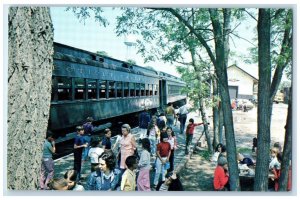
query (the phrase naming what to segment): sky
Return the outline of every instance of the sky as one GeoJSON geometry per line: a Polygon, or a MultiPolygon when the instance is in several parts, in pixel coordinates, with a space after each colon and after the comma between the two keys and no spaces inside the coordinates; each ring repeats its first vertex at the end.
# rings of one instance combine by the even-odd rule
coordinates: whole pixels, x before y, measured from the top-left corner
{"type": "MultiPolygon", "coordinates": [[[[166,63],[159,61],[145,63],[141,55],[137,54],[137,48],[133,47],[127,47],[124,42],[128,40],[123,36],[117,37],[115,33],[115,24],[116,22],[115,17],[122,12],[117,9],[112,10],[111,7],[104,8],[105,12],[103,14],[110,24],[106,27],[99,25],[92,17],[84,22],[80,22],[71,11],[65,11],[66,7],[51,7],[51,13],[54,29],[54,41],[78,48],[93,52],[99,51],[103,51],[107,52],[109,56],[117,59],[127,61],[125,60],[131,59],[135,60],[138,65],[143,66],[151,66],[156,70],[165,72],[176,76],[180,76],[177,72],[174,64],[166,63]]],[[[240,36],[250,41],[254,36],[253,28],[257,23],[251,19],[246,22],[241,24],[236,30],[239,32],[240,36]]],[[[234,43],[230,40],[232,51],[242,53],[247,55],[247,50],[251,45],[244,40],[234,38],[234,43]]],[[[229,60],[229,66],[236,63],[240,67],[244,69],[253,76],[258,77],[257,65],[251,65],[243,63],[240,59],[229,60]]]]}

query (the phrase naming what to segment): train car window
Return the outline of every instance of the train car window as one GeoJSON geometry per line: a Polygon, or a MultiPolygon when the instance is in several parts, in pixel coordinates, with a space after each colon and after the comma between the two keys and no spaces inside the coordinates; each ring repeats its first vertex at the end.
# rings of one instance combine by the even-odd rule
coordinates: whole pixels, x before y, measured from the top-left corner
{"type": "Polygon", "coordinates": [[[69,77],[55,77],[57,85],[57,99],[58,101],[71,100],[72,97],[71,88],[72,79],[69,77]]]}
{"type": "Polygon", "coordinates": [[[109,89],[108,87],[109,93],[109,98],[115,98],[116,96],[116,87],[115,89],[116,82],[114,81],[109,81],[109,89]]]}
{"type": "Polygon", "coordinates": [[[153,90],[154,96],[157,96],[158,94],[158,85],[154,84],[153,86],[153,90]]]}
{"type": "Polygon", "coordinates": [[[87,79],[88,96],[88,99],[97,99],[97,80],[91,79],[87,79]]]}
{"type": "Polygon", "coordinates": [[[129,83],[127,82],[122,83],[124,84],[124,97],[129,97],[130,95],[129,83]]]}
{"type": "Polygon", "coordinates": [[[149,96],[153,96],[153,85],[151,84],[149,84],[149,96]]]}
{"type": "Polygon", "coordinates": [[[145,84],[145,96],[149,96],[149,84],[145,84]]]}
{"type": "Polygon", "coordinates": [[[129,91],[131,97],[137,96],[136,95],[135,83],[129,83],[129,89],[130,93],[129,91]]]}
{"type": "Polygon", "coordinates": [[[52,87],[51,98],[51,102],[54,101],[58,101],[58,90],[57,77],[53,76],[52,77],[52,87]]]}
{"type": "Polygon", "coordinates": [[[135,86],[136,96],[141,96],[141,94],[140,83],[136,83],[135,86]]]}
{"type": "Polygon", "coordinates": [[[83,78],[74,78],[75,90],[75,100],[81,100],[85,99],[85,79],[83,78]]]}
{"type": "Polygon", "coordinates": [[[106,98],[106,81],[99,81],[99,98],[101,99],[106,98]]]}
{"type": "Polygon", "coordinates": [[[146,95],[145,90],[145,84],[141,83],[140,85],[141,91],[141,95],[139,96],[145,96],[146,95]]]}
{"type": "Polygon", "coordinates": [[[123,94],[122,89],[122,82],[116,82],[117,96],[118,97],[123,97],[122,92],[123,94]]]}

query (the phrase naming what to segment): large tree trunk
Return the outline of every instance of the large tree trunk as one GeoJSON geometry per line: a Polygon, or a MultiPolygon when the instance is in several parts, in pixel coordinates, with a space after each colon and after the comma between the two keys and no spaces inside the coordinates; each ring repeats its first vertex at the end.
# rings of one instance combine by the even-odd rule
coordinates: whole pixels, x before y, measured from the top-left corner
{"type": "MultiPolygon", "coordinates": [[[[216,72],[218,79],[220,88],[219,89],[222,101],[222,105],[224,116],[225,133],[227,152],[227,157],[229,169],[230,183],[230,188],[232,191],[236,191],[240,190],[239,174],[236,156],[236,145],[234,131],[232,113],[229,93],[228,86],[228,81],[227,70],[225,62],[226,61],[225,57],[226,55],[224,44],[222,27],[219,18],[217,9],[209,9],[211,19],[214,32],[215,41],[216,59],[216,72]]],[[[223,16],[226,17],[226,15],[223,16]]]]}
{"type": "Polygon", "coordinates": [[[259,70],[258,97],[258,106],[257,117],[258,129],[257,160],[255,173],[254,190],[257,191],[267,191],[268,187],[268,170],[269,160],[270,138],[270,104],[273,102],[270,99],[271,72],[270,51],[270,28],[271,24],[270,13],[270,9],[259,9],[258,26],[258,48],[259,70]]]}
{"type": "MultiPolygon", "coordinates": [[[[213,146],[216,147],[218,143],[222,142],[220,137],[219,130],[219,121],[220,123],[219,116],[220,118],[219,113],[218,106],[213,106],[213,127],[214,133],[213,146]]],[[[213,98],[217,97],[218,95],[218,84],[216,79],[217,78],[213,76],[213,81],[212,79],[213,85],[213,98]]],[[[214,98],[213,101],[215,101],[214,98]]]]}
{"type": "Polygon", "coordinates": [[[284,145],[282,161],[281,166],[281,173],[279,181],[279,191],[286,191],[287,189],[288,179],[288,175],[290,164],[290,160],[292,152],[292,108],[292,86],[290,89],[289,105],[288,108],[288,112],[285,129],[286,129],[284,145]]]}
{"type": "Polygon", "coordinates": [[[38,188],[38,183],[41,165],[42,147],[46,132],[49,114],[51,93],[51,81],[53,62],[53,28],[49,8],[39,7],[11,7],[9,10],[9,43],[8,92],[8,136],[7,159],[7,181],[8,189],[13,190],[34,190],[38,188]]]}
{"type": "Polygon", "coordinates": [[[207,122],[207,118],[206,114],[205,109],[203,98],[200,97],[200,102],[199,100],[200,106],[200,110],[202,118],[202,122],[204,123],[204,129],[205,135],[207,142],[209,152],[211,153],[213,152],[213,148],[211,140],[211,138],[208,128],[207,122]]]}

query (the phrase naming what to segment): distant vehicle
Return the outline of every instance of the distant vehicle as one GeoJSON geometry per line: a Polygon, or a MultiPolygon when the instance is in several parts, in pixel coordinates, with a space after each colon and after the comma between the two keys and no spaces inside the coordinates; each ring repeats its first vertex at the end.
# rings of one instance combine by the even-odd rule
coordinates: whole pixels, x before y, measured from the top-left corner
{"type": "Polygon", "coordinates": [[[241,110],[247,111],[253,109],[254,106],[253,103],[252,103],[247,99],[238,99],[238,109],[241,110]]]}
{"type": "Polygon", "coordinates": [[[278,91],[275,96],[273,100],[273,102],[277,103],[275,104],[282,103],[284,102],[284,93],[283,93],[280,91],[278,91]]]}

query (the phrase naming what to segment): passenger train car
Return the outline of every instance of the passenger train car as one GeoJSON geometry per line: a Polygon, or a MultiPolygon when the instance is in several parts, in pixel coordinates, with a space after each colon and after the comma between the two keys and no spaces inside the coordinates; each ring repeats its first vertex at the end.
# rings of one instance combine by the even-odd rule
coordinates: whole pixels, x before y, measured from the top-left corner
{"type": "Polygon", "coordinates": [[[181,79],[171,75],[135,65],[131,65],[123,61],[108,57],[99,55],[83,50],[57,43],[54,43],[54,66],[52,78],[52,90],[50,115],[48,128],[55,132],[65,129],[72,128],[83,123],[88,116],[93,117],[95,121],[98,121],[141,111],[146,107],[149,109],[156,109],[164,107],[168,102],[177,103],[181,103],[186,100],[186,95],[181,94],[180,89],[186,85],[181,79]]]}

